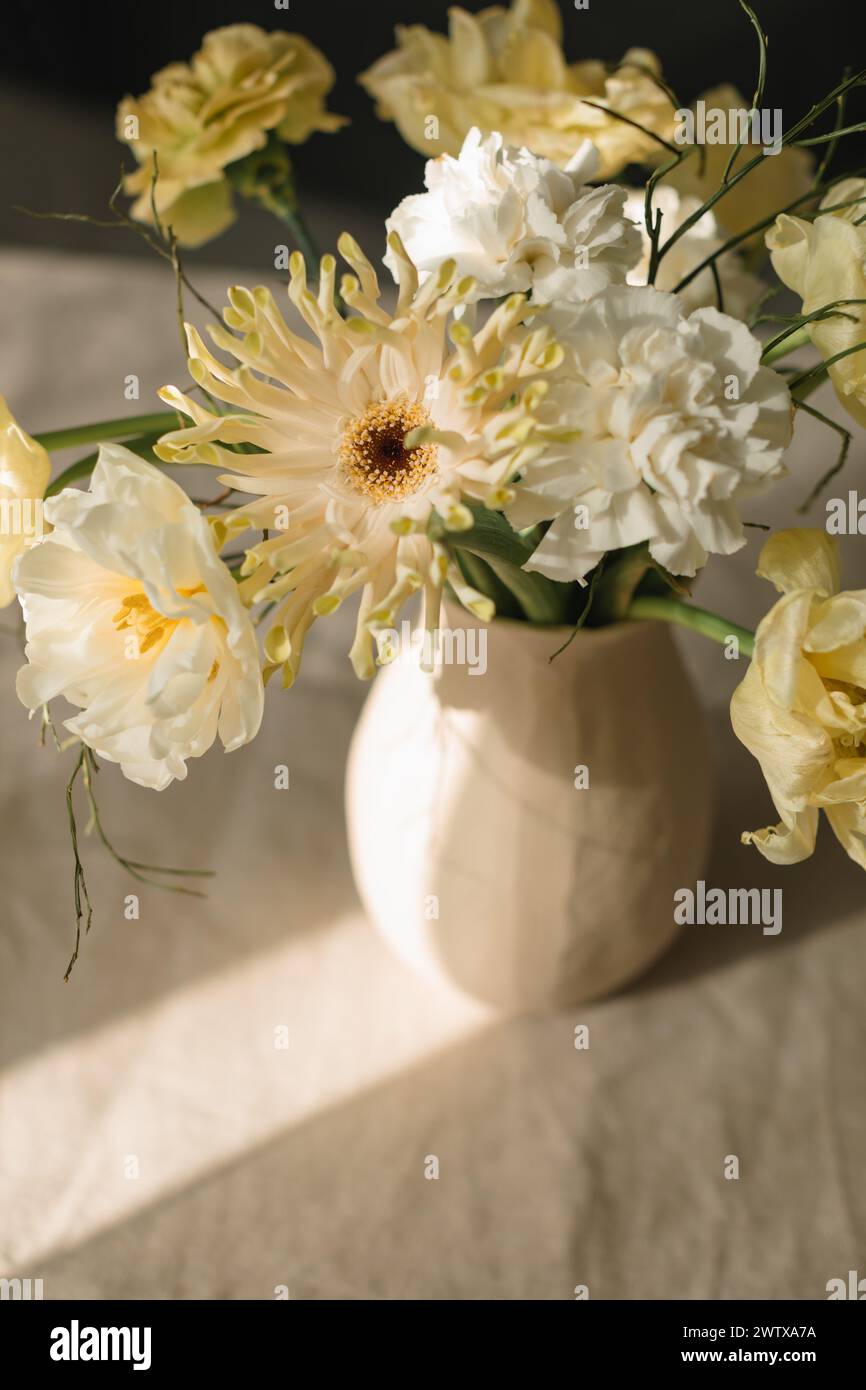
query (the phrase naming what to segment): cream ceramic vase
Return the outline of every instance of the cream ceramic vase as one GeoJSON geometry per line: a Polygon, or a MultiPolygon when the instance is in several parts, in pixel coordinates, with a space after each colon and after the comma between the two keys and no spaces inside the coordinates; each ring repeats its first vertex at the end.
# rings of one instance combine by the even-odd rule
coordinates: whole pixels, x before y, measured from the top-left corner
{"type": "Polygon", "coordinates": [[[699,705],[666,625],[640,621],[580,632],[551,664],[549,658],[569,633],[500,619],[487,628],[453,607],[446,618],[451,631],[464,630],[473,663],[440,664],[431,676],[407,653],[377,675],[354,736],[347,772],[347,811],[350,847],[357,886],[369,918],[394,951],[425,976],[446,980],[468,994],[507,1011],[537,1012],[597,999],[641,974],[669,947],[679,930],[674,921],[674,892],[701,878],[711,829],[712,785],[709,741],[699,705]],[[479,657],[486,631],[486,671],[479,657]]]}

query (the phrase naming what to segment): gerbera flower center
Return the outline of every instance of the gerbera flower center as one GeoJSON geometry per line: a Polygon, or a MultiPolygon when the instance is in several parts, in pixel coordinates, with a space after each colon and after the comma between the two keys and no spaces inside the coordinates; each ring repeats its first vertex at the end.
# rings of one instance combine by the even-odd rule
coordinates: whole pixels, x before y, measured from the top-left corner
{"type": "Polygon", "coordinates": [[[362,415],[352,420],[343,432],[339,454],[345,477],[354,488],[376,503],[398,500],[418,491],[426,479],[433,475],[437,468],[437,447],[429,443],[407,449],[403,440],[410,431],[431,423],[429,414],[422,405],[402,397],[394,400],[372,403],[362,415]]]}

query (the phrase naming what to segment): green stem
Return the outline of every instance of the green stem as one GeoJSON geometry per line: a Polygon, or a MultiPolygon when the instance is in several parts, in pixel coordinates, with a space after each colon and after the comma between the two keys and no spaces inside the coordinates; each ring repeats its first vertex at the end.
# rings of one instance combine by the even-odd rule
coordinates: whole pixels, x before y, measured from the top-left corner
{"type": "Polygon", "coordinates": [[[858,123],[831,131],[831,132],[801,140],[795,142],[798,147],[810,146],[820,144],[824,144],[830,141],[834,142],[844,135],[863,132],[866,128],[866,122],[858,122],[858,123]]]}
{"type": "MultiPolygon", "coordinates": [[[[750,109],[757,110],[761,108],[767,73],[767,51],[768,41],[755,14],[744,0],[739,0],[740,5],[755,30],[758,39],[759,53],[759,66],[757,84],[750,109]]],[[[742,141],[738,140],[729,157],[721,181],[726,184],[742,147],[742,141]]]]}
{"type": "Polygon", "coordinates": [[[511,592],[493,572],[488,563],[480,557],[467,550],[454,549],[454,557],[467,583],[494,602],[497,616],[504,617],[518,618],[522,616],[522,610],[511,592]]]}
{"type": "MultiPolygon", "coordinates": [[[[841,181],[841,176],[824,183],[815,184],[808,193],[801,195],[796,199],[740,232],[730,237],[692,268],[672,289],[672,293],[679,293],[715,260],[721,257],[727,252],[747,242],[764,230],[775,223],[777,217],[785,213],[789,213],[806,203],[814,200],[841,181]]],[[[861,203],[864,199],[858,198],[822,210],[827,213],[861,203]]],[[[852,177],[863,175],[863,168],[852,171],[852,177]]]]}
{"type": "Polygon", "coordinates": [[[724,643],[732,636],[738,640],[740,650],[749,657],[753,655],[755,638],[752,632],[713,613],[678,599],[658,596],[640,596],[632,601],[627,613],[628,619],[647,620],[658,620],[683,626],[720,643],[724,643]]]}
{"type": "Polygon", "coordinates": [[[845,317],[856,324],[858,321],[856,316],[844,313],[843,306],[860,305],[866,304],[866,298],[853,299],[849,298],[831,301],[807,314],[799,315],[799,323],[795,320],[765,344],[762,354],[762,363],[766,365],[798,347],[809,344],[812,340],[808,325],[834,317],[845,317]]]}
{"type": "Polygon", "coordinates": [[[866,350],[866,340],[835,353],[816,366],[802,373],[788,382],[789,389],[792,393],[803,386],[821,382],[828,374],[830,366],[852,354],[866,350]]]}
{"type": "MultiPolygon", "coordinates": [[[[731,174],[725,183],[701,204],[699,208],[682,222],[659,248],[658,256],[660,260],[672,246],[691,230],[695,225],[718,201],[732,190],[738,183],[767,158],[762,150],[735,173],[731,174]]],[[[863,84],[866,79],[866,68],[839,84],[821,101],[816,104],[782,136],[781,145],[785,147],[794,143],[802,131],[806,129],[830,106],[854,86],[863,84]]],[[[689,275],[697,274],[697,267],[689,275]]],[[[683,288],[681,282],[677,289],[683,288]]]]}
{"type": "Polygon", "coordinates": [[[533,553],[535,545],[514,531],[503,515],[474,503],[469,506],[475,520],[471,530],[451,534],[440,530],[436,537],[461,553],[468,552],[483,559],[496,577],[507,589],[529,621],[545,625],[557,625],[568,621],[572,586],[555,582],[540,573],[525,570],[523,566],[533,553]]]}
{"type": "Polygon", "coordinates": [[[819,421],[839,435],[842,441],[837,459],[816,484],[807,498],[797,509],[800,514],[806,513],[817,498],[832,479],[844,467],[852,440],[851,432],[801,399],[794,402],[796,407],[819,421]]]}
{"type": "Polygon", "coordinates": [[[318,272],[320,256],[315,240],[308,227],[302,213],[296,187],[292,162],[287,147],[272,130],[264,147],[227,166],[226,173],[233,186],[240,195],[282,221],[289,229],[297,248],[304,256],[309,274],[315,276],[318,272]]]}
{"type": "MultiPolygon", "coordinates": [[[[279,194],[269,193],[256,199],[260,206],[274,215],[287,226],[298,250],[303,256],[308,273],[314,280],[318,278],[321,259],[321,253],[302,213],[296,198],[287,198],[279,194]]],[[[334,307],[342,317],[346,317],[346,307],[339,291],[335,286],[334,293],[334,307]]]]}
{"type": "Polygon", "coordinates": [[[543,576],[523,570],[489,553],[484,553],[482,557],[498,579],[507,589],[520,606],[529,622],[539,625],[561,625],[564,620],[563,602],[554,585],[543,576]]]}
{"type": "Polygon", "coordinates": [[[266,210],[273,214],[287,226],[298,250],[303,254],[309,275],[317,276],[321,255],[319,249],[298,205],[276,195],[265,197],[259,197],[258,202],[266,210]]]}
{"type": "Polygon", "coordinates": [[[112,440],[124,440],[138,435],[162,432],[170,428],[172,421],[177,421],[177,412],[166,410],[148,414],[104,421],[37,434],[32,438],[49,452],[76,446],[112,440]]]}
{"type": "Polygon", "coordinates": [[[761,359],[762,365],[766,366],[795,350],[810,343],[811,339],[807,328],[803,326],[785,334],[781,334],[765,349],[761,359]]]}

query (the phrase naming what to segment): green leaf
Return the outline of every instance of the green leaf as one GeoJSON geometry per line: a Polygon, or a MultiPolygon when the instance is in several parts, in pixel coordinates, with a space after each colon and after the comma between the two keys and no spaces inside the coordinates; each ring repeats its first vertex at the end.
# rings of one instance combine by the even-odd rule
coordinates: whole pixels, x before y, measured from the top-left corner
{"type": "Polygon", "coordinates": [[[605,571],[594,598],[594,626],[619,620],[624,617],[644,576],[653,565],[646,541],[617,552],[612,558],[608,555],[605,571]]]}
{"type": "Polygon", "coordinates": [[[452,535],[452,548],[481,557],[517,602],[528,620],[538,624],[559,624],[568,621],[575,585],[558,583],[538,573],[526,571],[522,568],[536,548],[535,544],[515,531],[502,514],[488,509],[479,504],[469,504],[475,523],[469,530],[452,535]]]}

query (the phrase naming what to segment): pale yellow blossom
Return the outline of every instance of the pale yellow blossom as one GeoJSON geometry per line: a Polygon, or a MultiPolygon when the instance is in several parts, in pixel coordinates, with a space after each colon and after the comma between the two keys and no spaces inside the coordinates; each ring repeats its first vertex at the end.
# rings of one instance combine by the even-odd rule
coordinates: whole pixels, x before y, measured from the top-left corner
{"type": "Polygon", "coordinates": [[[42,501],[50,476],[50,464],[47,452],[24,431],[11,414],[4,398],[0,395],[0,607],[8,606],[16,598],[11,576],[14,564],[27,547],[42,534],[42,501]]]}
{"type": "MultiPolygon", "coordinates": [[[[837,314],[808,324],[809,336],[824,360],[866,341],[866,274],[866,224],[856,222],[866,214],[866,179],[847,179],[834,186],[821,202],[822,213],[811,222],[788,215],[780,216],[765,237],[774,269],[783,283],[800,295],[804,315],[841,300],[862,302],[839,305],[837,314]]],[[[858,423],[866,426],[866,346],[863,351],[852,352],[828,368],[829,376],[843,405],[858,423]]]]}
{"type": "Polygon", "coordinates": [[[231,188],[224,172],[227,166],[263,147],[271,130],[283,141],[300,144],[315,131],[334,131],[345,122],[324,108],[324,99],[334,83],[334,71],[319,50],[301,35],[265,31],[253,24],[236,24],[208,33],[190,63],[174,62],[154,75],[150,90],[140,98],[124,97],[117,110],[116,134],[132,148],[140,167],[124,179],[125,191],[136,198],[131,214],[141,222],[153,222],[152,199],[161,222],[171,228],[182,245],[197,246],[217,236],[235,219],[231,188]]]}
{"type": "Polygon", "coordinates": [[[753,843],[770,862],[789,865],[810,856],[814,847],[821,809],[850,858],[866,869],[866,591],[840,591],[837,542],[821,530],[794,529],[775,534],[761,550],[758,573],[772,582],[782,595],[757,628],[754,658],[730,705],[734,731],[760,764],[781,823],[743,834],[744,843],[753,843]]]}
{"type": "Polygon", "coordinates": [[[594,60],[568,64],[562,50],[562,20],[555,0],[514,0],[509,11],[497,5],[473,14],[459,7],[450,8],[448,38],[419,25],[397,26],[397,48],[381,58],[358,79],[376,102],[379,116],[394,121],[406,142],[427,156],[458,155],[469,130],[477,126],[483,133],[500,132],[507,144],[525,148],[564,167],[587,138],[600,153],[599,179],[612,177],[628,163],[645,162],[660,148],[652,136],[606,113],[612,110],[665,139],[672,133],[674,108],[657,79],[661,71],[657,58],[647,50],[631,49],[614,69],[594,60]]]}

